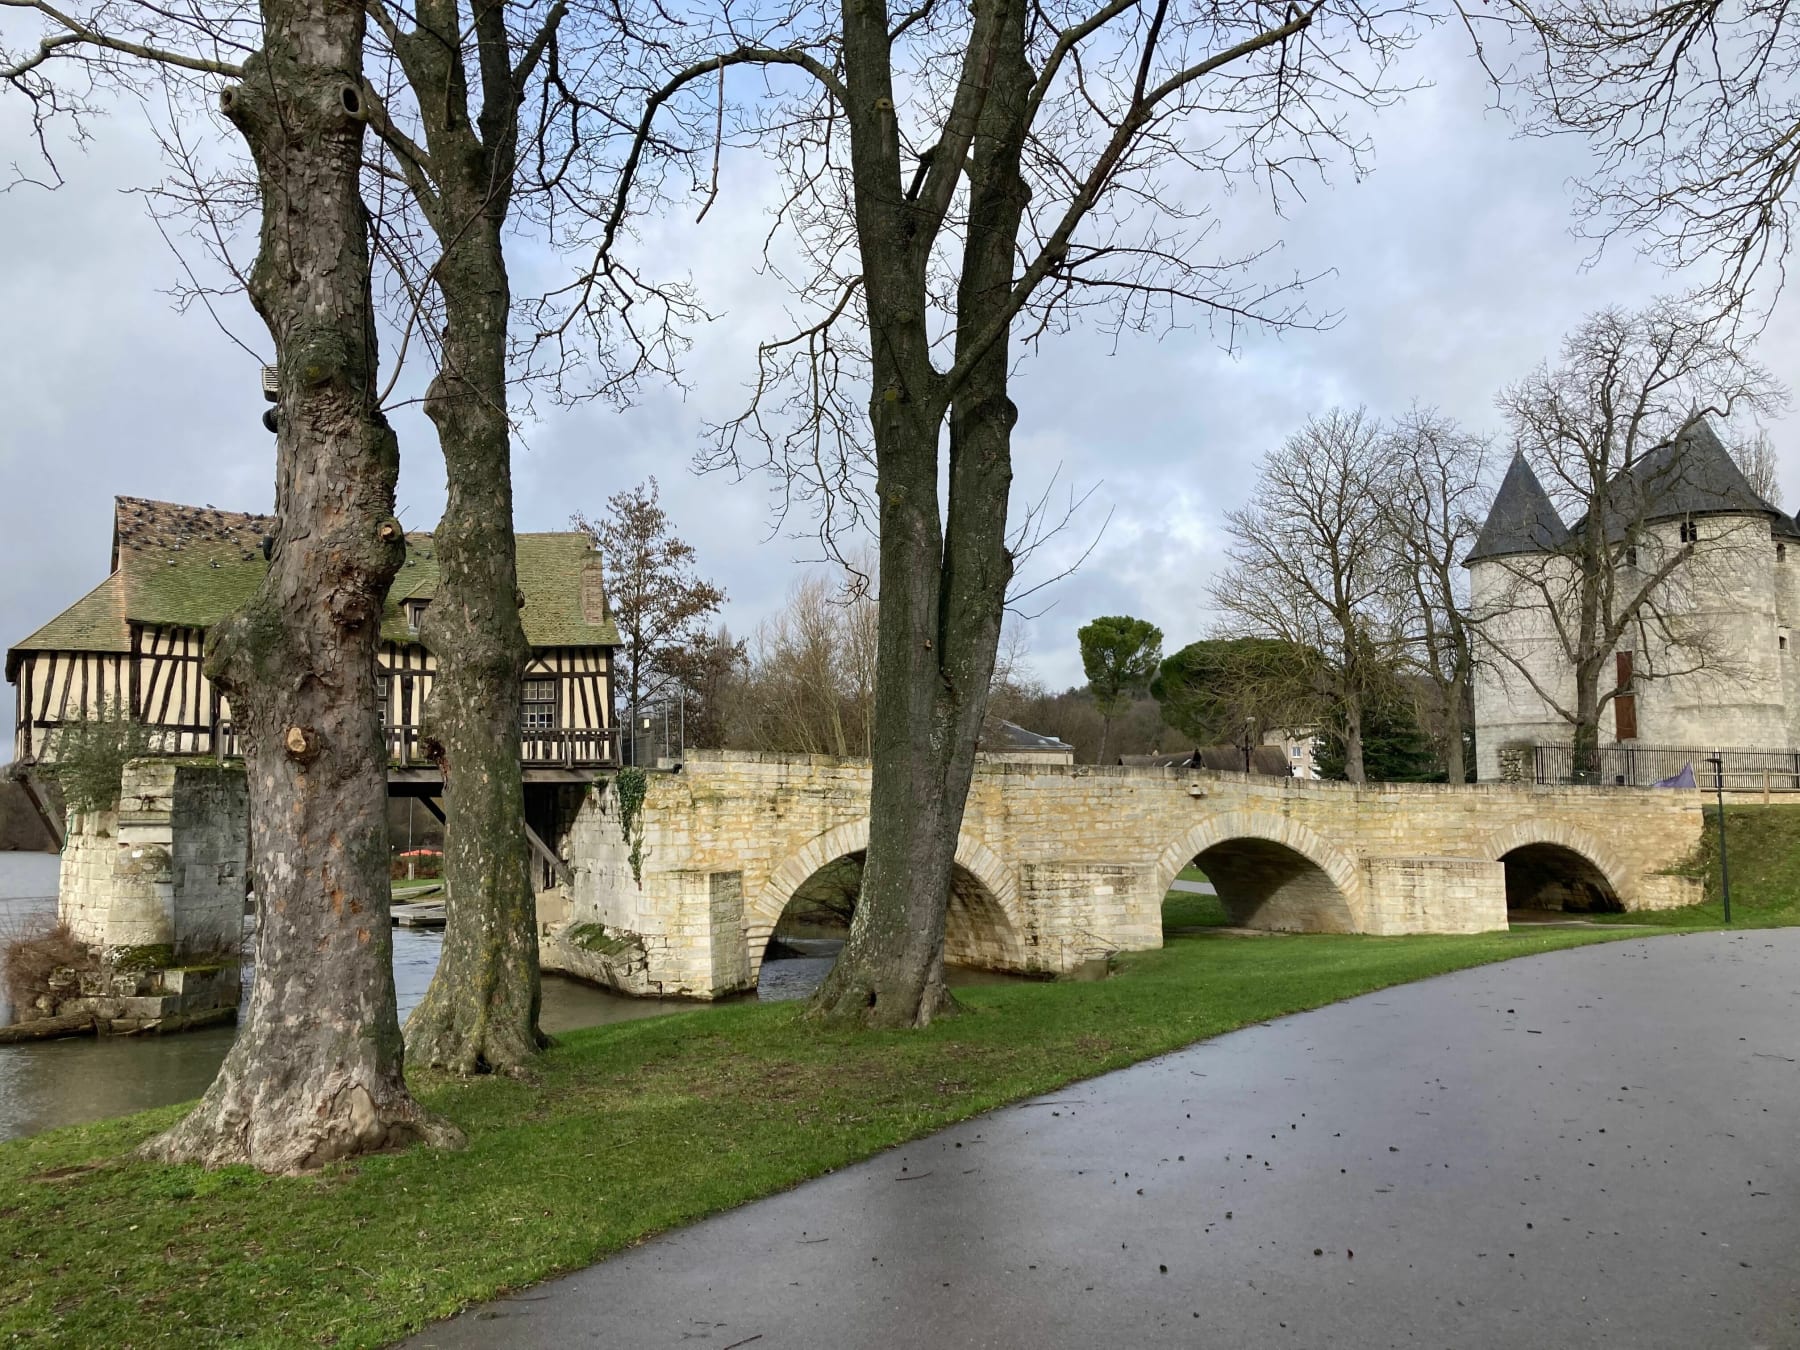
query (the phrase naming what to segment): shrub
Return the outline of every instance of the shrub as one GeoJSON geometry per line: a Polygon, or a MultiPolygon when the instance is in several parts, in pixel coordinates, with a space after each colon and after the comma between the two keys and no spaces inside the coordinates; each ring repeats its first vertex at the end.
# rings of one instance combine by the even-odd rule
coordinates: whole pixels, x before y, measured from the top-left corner
{"type": "Polygon", "coordinates": [[[78,972],[99,971],[99,961],[92,949],[75,939],[64,922],[54,921],[32,930],[22,930],[10,935],[0,956],[0,985],[17,1021],[31,1013],[38,997],[52,992],[50,979],[58,969],[72,969],[78,972]]]}
{"type": "Polygon", "coordinates": [[[129,761],[145,756],[149,750],[148,730],[115,705],[109,704],[97,716],[83,711],[61,723],[55,731],[51,746],[54,761],[44,767],[61,787],[68,810],[82,813],[110,810],[120,802],[123,769],[129,761]]]}

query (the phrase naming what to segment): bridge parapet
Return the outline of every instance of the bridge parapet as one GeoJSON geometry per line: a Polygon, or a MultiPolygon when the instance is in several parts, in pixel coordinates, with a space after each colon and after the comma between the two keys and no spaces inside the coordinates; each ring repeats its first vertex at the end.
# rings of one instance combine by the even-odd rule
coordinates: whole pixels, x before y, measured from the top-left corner
{"type": "MultiPolygon", "coordinates": [[[[1378,933],[1483,931],[1505,927],[1509,886],[1560,859],[1581,876],[1544,901],[1556,905],[1595,895],[1625,908],[1662,907],[1697,900],[1697,882],[1663,874],[1689,854],[1701,833],[1701,794],[1676,790],[1322,783],[1190,770],[985,763],[977,767],[965,813],[946,951],[953,962],[1060,973],[1107,952],[1160,946],[1162,901],[1177,873],[1197,857],[1237,922],[1275,929],[1378,933]]],[[[574,876],[566,919],[545,935],[546,960],[635,993],[718,997],[754,986],[767,940],[790,898],[819,868],[867,849],[870,766],[865,759],[691,751],[682,772],[651,774],[635,872],[620,827],[616,795],[602,785],[585,800],[564,843],[574,876]]]]}

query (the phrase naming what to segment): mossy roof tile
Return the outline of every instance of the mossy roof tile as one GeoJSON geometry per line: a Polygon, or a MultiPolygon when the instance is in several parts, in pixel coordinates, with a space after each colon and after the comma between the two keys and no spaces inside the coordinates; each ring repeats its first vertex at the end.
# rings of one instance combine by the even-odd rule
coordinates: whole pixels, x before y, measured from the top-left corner
{"type": "MultiPolygon", "coordinates": [[[[273,517],[122,497],[116,499],[112,574],[74,605],[17,644],[12,651],[54,650],[129,651],[130,624],[208,628],[251,597],[267,569],[261,542],[277,530],[273,517]]],[[[516,536],[519,584],[525,598],[522,623],[532,647],[618,645],[617,631],[605,609],[598,573],[599,558],[584,533],[526,533],[516,536]]],[[[408,534],[406,559],[389,592],[382,627],[383,638],[400,644],[417,643],[402,602],[434,596],[441,578],[430,533],[408,534]]]]}

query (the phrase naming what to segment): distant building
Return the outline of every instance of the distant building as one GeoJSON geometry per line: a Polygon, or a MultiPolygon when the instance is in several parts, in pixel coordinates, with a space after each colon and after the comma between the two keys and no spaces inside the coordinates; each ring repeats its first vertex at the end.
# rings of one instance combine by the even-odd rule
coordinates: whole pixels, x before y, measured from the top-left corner
{"type": "Polygon", "coordinates": [[[979,758],[991,762],[1056,765],[1069,765],[1074,763],[1074,746],[1055,737],[1030,731],[1006,720],[990,717],[984,724],[978,745],[979,758]]]}
{"type": "Polygon", "coordinates": [[[1568,750],[1572,726],[1551,704],[1574,705],[1574,675],[1557,629],[1577,621],[1571,610],[1576,566],[1570,545],[1585,530],[1604,527],[1618,558],[1620,584],[1640,586],[1680,549],[1694,548],[1653,595],[1664,622],[1635,622],[1609,661],[1607,693],[1617,692],[1600,721],[1601,749],[1800,750],[1800,676],[1789,627],[1800,608],[1799,557],[1788,556],[1800,533],[1793,519],[1755,493],[1708,422],[1699,419],[1614,480],[1615,520],[1564,524],[1523,455],[1515,455],[1466,564],[1471,576],[1471,608],[1494,652],[1478,665],[1473,691],[1478,780],[1489,781],[1518,774],[1521,755],[1535,747],[1568,750]],[[1709,654],[1702,669],[1669,645],[1664,629],[1702,636],[1709,654]]]}
{"type": "Polygon", "coordinates": [[[1163,767],[1205,769],[1214,771],[1248,773],[1261,776],[1294,777],[1287,753],[1280,747],[1266,744],[1251,748],[1247,764],[1245,747],[1241,745],[1222,745],[1196,748],[1190,751],[1119,756],[1116,762],[1125,767],[1163,767]]]}
{"type": "Polygon", "coordinates": [[[1280,747],[1290,772],[1295,778],[1315,780],[1319,777],[1316,764],[1318,741],[1313,731],[1305,728],[1280,728],[1267,731],[1263,739],[1265,746],[1280,747]]]}
{"type": "MultiPolygon", "coordinates": [[[[100,585],[6,652],[5,674],[16,690],[15,760],[25,765],[54,759],[56,729],[68,719],[123,713],[147,727],[153,754],[231,756],[239,753],[228,703],[201,668],[207,630],[253,595],[267,568],[265,549],[278,528],[273,517],[121,497],[115,499],[110,571],[100,585]]],[[[531,651],[518,712],[525,766],[565,769],[617,763],[612,670],[619,639],[607,608],[600,560],[584,533],[567,532],[517,535],[518,579],[525,605],[521,616],[531,651]]],[[[419,639],[419,625],[437,590],[439,575],[430,534],[408,534],[406,560],[387,598],[378,661],[378,698],[391,763],[398,778],[420,763],[419,724],[437,664],[419,639]]]]}

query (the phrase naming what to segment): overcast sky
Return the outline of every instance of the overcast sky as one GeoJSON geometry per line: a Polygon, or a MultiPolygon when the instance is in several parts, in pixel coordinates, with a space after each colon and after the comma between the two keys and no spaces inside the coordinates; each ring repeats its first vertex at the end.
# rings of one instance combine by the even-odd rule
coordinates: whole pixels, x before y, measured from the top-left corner
{"type": "MultiPolygon", "coordinates": [[[[1249,241],[1282,240],[1267,275],[1330,273],[1308,292],[1313,310],[1343,314],[1329,332],[1246,333],[1227,354],[1204,329],[1120,340],[1081,330],[1049,341],[1016,382],[1018,491],[1033,495],[1060,465],[1063,482],[1099,486],[1088,512],[1089,532],[1110,507],[1111,527],[1078,574],[1035,599],[1051,608],[1027,626],[1033,666],[1052,687],[1080,681],[1074,628],[1097,614],[1132,613],[1159,623],[1172,650],[1206,627],[1205,586],[1222,555],[1222,512],[1242,502],[1259,457],[1316,411],[1357,402],[1387,414],[1420,400],[1490,430],[1494,391],[1554,352],[1560,337],[1596,306],[1639,303],[1675,283],[1622,249],[1584,270],[1589,247],[1569,234],[1568,184],[1587,164],[1578,145],[1515,139],[1455,34],[1438,34],[1412,53],[1412,73],[1436,83],[1372,119],[1375,172],[1358,184],[1345,173],[1279,222],[1243,193],[1219,203],[1227,233],[1249,241]]],[[[262,430],[257,366],[202,313],[176,314],[166,294],[179,269],[130,189],[155,179],[156,149],[130,115],[99,126],[90,150],[62,155],[67,187],[53,194],[23,187],[0,199],[0,646],[22,638],[104,577],[115,493],[262,511],[272,503],[272,438],[262,430]]],[[[753,183],[699,227],[672,222],[662,242],[684,250],[703,298],[723,318],[700,333],[688,363],[689,394],[653,390],[633,411],[544,409],[523,431],[514,465],[519,529],[562,529],[572,509],[598,510],[610,493],[654,473],[680,531],[697,546],[702,569],[728,587],[727,623],[743,634],[779,602],[817,546],[769,532],[766,483],[694,476],[689,467],[706,422],[738,410],[758,339],[781,331],[780,293],[750,268],[764,225],[753,183]]],[[[442,465],[424,421],[409,409],[395,417],[402,441],[401,516],[410,528],[431,528],[443,504],[442,465]]],[[[1785,380],[1800,354],[1800,298],[1789,298],[1763,339],[1760,358],[1785,380]]],[[[0,98],[0,161],[29,155],[18,107],[0,98]]],[[[1772,424],[1788,490],[1794,492],[1800,421],[1772,424]]],[[[222,314],[254,346],[267,349],[266,333],[243,304],[222,314]]]]}

